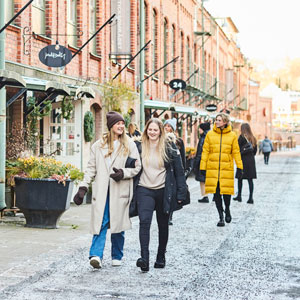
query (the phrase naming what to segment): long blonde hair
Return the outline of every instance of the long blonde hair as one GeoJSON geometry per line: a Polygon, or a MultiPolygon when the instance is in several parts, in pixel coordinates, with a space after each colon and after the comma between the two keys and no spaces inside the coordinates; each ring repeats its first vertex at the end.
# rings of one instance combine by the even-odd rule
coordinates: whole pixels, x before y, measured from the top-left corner
{"type": "Polygon", "coordinates": [[[150,124],[154,123],[159,126],[160,134],[157,149],[158,154],[159,166],[163,166],[165,161],[169,161],[168,156],[166,151],[167,145],[169,139],[167,139],[165,133],[162,121],[157,118],[153,118],[149,119],[145,127],[144,131],[142,135],[142,158],[143,162],[147,164],[149,163],[150,155],[150,143],[149,138],[147,132],[150,125],[150,124]]]}
{"type": "MultiPolygon", "coordinates": [[[[104,156],[106,157],[110,156],[114,151],[114,142],[115,134],[111,128],[109,131],[109,132],[103,134],[102,138],[102,142],[100,147],[103,148],[106,146],[104,145],[108,145],[108,153],[104,156]]],[[[118,137],[120,144],[118,151],[119,150],[123,147],[123,151],[122,152],[124,156],[128,155],[129,151],[129,139],[124,130],[122,134],[118,137]]]]}

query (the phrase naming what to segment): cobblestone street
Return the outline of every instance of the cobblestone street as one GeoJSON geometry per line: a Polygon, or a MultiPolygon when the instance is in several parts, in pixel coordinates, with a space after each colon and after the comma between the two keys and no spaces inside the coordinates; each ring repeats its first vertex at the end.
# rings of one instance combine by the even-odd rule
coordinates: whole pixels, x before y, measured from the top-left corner
{"type": "Polygon", "coordinates": [[[88,233],[89,206],[72,207],[63,216],[58,230],[39,230],[22,227],[22,221],[13,223],[4,220],[0,225],[1,238],[0,243],[0,261],[1,265],[0,278],[0,299],[7,300],[79,299],[83,300],[96,299],[241,299],[267,300],[272,299],[300,299],[300,237],[300,198],[299,193],[300,171],[300,154],[299,150],[271,154],[269,165],[264,165],[262,155],[256,157],[258,178],[254,183],[254,205],[247,204],[248,194],[248,184],[244,181],[242,202],[231,201],[233,222],[222,228],[217,227],[218,215],[211,195],[209,204],[198,204],[199,184],[191,177],[188,181],[191,193],[191,204],[173,215],[174,225],[170,227],[168,250],[166,256],[167,264],[165,269],[153,269],[157,246],[157,225],[153,218],[150,247],[150,272],[143,273],[134,265],[139,255],[138,230],[138,219],[133,217],[133,230],[126,232],[125,249],[123,264],[120,268],[111,267],[110,250],[110,237],[108,236],[103,268],[99,270],[92,270],[88,261],[88,253],[91,237],[88,233]]]}

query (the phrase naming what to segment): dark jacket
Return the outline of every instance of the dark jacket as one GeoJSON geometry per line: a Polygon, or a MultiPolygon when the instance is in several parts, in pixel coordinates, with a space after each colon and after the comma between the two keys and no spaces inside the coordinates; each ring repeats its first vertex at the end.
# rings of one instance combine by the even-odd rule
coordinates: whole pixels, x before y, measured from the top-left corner
{"type": "Polygon", "coordinates": [[[183,168],[185,171],[186,167],[186,157],[185,148],[183,140],[179,137],[177,138],[176,139],[176,145],[180,152],[181,159],[182,159],[183,168]]]}
{"type": "Polygon", "coordinates": [[[202,154],[203,146],[206,135],[208,131],[204,131],[200,136],[200,138],[197,146],[197,150],[194,162],[193,169],[194,167],[195,178],[196,180],[201,182],[205,182],[205,176],[200,173],[200,163],[202,154]]]}
{"type": "MultiPolygon", "coordinates": [[[[174,143],[172,143],[167,152],[169,159],[166,163],[165,161],[166,174],[164,194],[163,209],[164,213],[168,214],[173,211],[183,207],[176,201],[182,201],[183,205],[188,204],[186,199],[187,193],[187,186],[181,159],[179,150],[174,143]]],[[[136,193],[135,191],[138,185],[142,171],[134,178],[134,193],[130,209],[130,217],[137,216],[137,204],[136,193]]],[[[126,166],[133,167],[135,163],[135,159],[129,157],[126,162],[126,166]]]]}
{"type": "MultiPolygon", "coordinates": [[[[256,155],[257,151],[257,145],[255,145],[254,147],[253,145],[253,150],[252,152],[244,153],[243,154],[241,150],[241,156],[243,164],[243,179],[255,179],[257,178],[256,169],[255,159],[254,156],[256,155]]],[[[240,149],[243,149],[243,145],[244,147],[247,143],[247,141],[245,137],[241,135],[240,135],[238,139],[238,141],[240,149]]],[[[234,177],[237,178],[237,175],[234,177]]]]}

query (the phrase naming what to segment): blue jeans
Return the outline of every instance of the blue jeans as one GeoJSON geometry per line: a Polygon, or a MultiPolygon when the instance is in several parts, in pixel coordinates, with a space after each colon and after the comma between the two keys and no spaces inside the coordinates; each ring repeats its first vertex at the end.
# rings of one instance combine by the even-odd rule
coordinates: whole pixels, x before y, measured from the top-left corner
{"type": "MultiPolygon", "coordinates": [[[[109,195],[108,193],[104,211],[102,224],[99,235],[94,235],[93,237],[92,244],[90,250],[89,257],[97,256],[101,259],[103,258],[103,254],[106,240],[106,235],[110,220],[109,209],[109,195]]],[[[111,244],[112,242],[111,253],[112,259],[121,260],[123,256],[123,252],[125,236],[124,231],[123,232],[111,234],[111,244]]]]}

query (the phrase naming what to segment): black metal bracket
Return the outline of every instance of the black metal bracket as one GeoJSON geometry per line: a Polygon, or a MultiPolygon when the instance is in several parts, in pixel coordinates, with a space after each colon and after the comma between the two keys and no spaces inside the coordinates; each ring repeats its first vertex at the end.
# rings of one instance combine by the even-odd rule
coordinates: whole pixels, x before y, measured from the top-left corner
{"type": "Polygon", "coordinates": [[[6,107],[8,107],[12,104],[21,96],[25,93],[26,93],[27,89],[28,88],[23,88],[21,89],[13,96],[6,102],[6,107]]]}
{"type": "Polygon", "coordinates": [[[113,22],[113,18],[117,15],[115,14],[114,14],[97,30],[81,47],[73,54],[72,59],[89,43],[107,24],[111,24],[113,22]]]}
{"type": "Polygon", "coordinates": [[[0,29],[0,34],[19,16],[33,1],[34,0],[30,0],[19,12],[4,25],[5,26],[0,29]]]}
{"type": "Polygon", "coordinates": [[[113,80],[118,77],[121,72],[137,57],[148,45],[151,41],[150,39],[140,50],[136,53],[124,67],[111,79],[113,80]]]}
{"type": "Polygon", "coordinates": [[[150,78],[161,70],[163,69],[170,64],[176,61],[179,57],[178,55],[177,57],[176,57],[164,65],[162,67],[155,71],[151,74],[142,80],[138,83],[138,86],[146,80],[150,78]]]}

